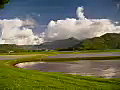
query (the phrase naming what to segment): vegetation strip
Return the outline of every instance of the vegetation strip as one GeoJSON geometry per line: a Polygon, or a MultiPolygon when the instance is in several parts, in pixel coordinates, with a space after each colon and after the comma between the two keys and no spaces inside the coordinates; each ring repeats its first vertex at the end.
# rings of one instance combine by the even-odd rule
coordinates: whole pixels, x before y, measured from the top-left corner
{"type": "MultiPolygon", "coordinates": [[[[109,79],[93,77],[84,76],[72,75],[57,73],[43,72],[39,72],[36,70],[26,70],[21,68],[17,68],[12,65],[15,65],[16,63],[25,62],[38,61],[42,60],[47,61],[52,61],[52,59],[45,57],[53,54],[41,54],[43,55],[38,55],[30,57],[23,58],[15,60],[1,60],[0,63],[0,89],[9,90],[34,90],[32,89],[39,90],[86,90],[90,89],[95,90],[119,90],[120,88],[120,80],[119,78],[109,79]]],[[[54,59],[54,61],[60,60],[62,59],[54,59]]],[[[65,58],[63,61],[68,60],[70,60],[65,58]]],[[[113,56],[108,59],[113,59],[113,56]]],[[[118,59],[120,57],[114,57],[118,59]]],[[[79,58],[75,58],[76,61],[79,58]]],[[[72,61],[72,58],[71,59],[72,61]]]]}

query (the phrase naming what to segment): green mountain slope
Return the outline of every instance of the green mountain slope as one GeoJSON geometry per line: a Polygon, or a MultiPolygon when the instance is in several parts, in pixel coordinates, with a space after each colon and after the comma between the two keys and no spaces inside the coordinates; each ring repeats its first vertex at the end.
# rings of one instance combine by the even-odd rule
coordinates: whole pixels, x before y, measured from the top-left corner
{"type": "Polygon", "coordinates": [[[74,38],[68,38],[70,39],[58,40],[51,42],[47,42],[40,45],[39,48],[43,48],[52,49],[65,48],[67,48],[72,47],[80,42],[80,41],[74,38]]]}
{"type": "Polygon", "coordinates": [[[97,37],[90,39],[83,40],[82,42],[78,44],[73,47],[74,48],[82,50],[92,50],[107,49],[120,49],[120,34],[114,33],[108,33],[100,37],[97,37]]]}

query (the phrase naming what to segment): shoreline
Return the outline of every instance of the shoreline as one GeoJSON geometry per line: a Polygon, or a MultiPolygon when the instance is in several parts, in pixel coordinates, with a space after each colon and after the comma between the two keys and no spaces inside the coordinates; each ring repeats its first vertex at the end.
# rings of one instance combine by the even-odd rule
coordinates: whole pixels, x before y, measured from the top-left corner
{"type": "MultiPolygon", "coordinates": [[[[108,79],[95,77],[85,76],[71,75],[65,74],[65,75],[60,73],[44,72],[39,72],[36,70],[26,70],[22,68],[18,68],[14,66],[15,64],[23,62],[40,61],[50,61],[51,59],[47,60],[49,59],[47,57],[52,55],[52,56],[57,54],[41,54],[43,55],[32,56],[18,59],[14,60],[0,60],[0,70],[1,74],[0,77],[2,77],[4,79],[4,83],[1,86],[4,88],[6,88],[6,83],[8,86],[7,88],[14,90],[22,88],[22,90],[27,88],[28,89],[30,90],[31,89],[34,87],[35,89],[39,89],[37,88],[38,86],[40,90],[43,86],[45,90],[46,90],[50,89],[55,90],[54,87],[57,88],[65,89],[70,90],[72,88],[74,89],[72,90],[83,88],[85,90],[87,88],[89,88],[95,90],[96,88],[99,89],[109,90],[107,89],[112,90],[110,88],[118,89],[118,88],[120,89],[119,83],[120,85],[120,79],[118,78],[108,79]],[[86,86],[88,87],[84,87],[84,85],[86,86]],[[19,84],[19,86],[16,85],[19,84]],[[37,80],[37,85],[36,83],[37,80]],[[50,83],[47,82],[49,81],[50,83]],[[69,88],[68,86],[69,84],[69,88]],[[5,82],[5,85],[4,84],[5,82]],[[55,84],[52,84],[53,83],[55,84]]],[[[0,82],[3,82],[1,79],[0,80],[0,82]]],[[[55,61],[56,59],[52,60],[55,61]]],[[[66,59],[62,60],[65,61],[65,60],[66,59]]],[[[117,56],[116,58],[118,58],[117,56]]]]}
{"type": "MultiPolygon", "coordinates": [[[[68,57],[62,58],[58,58],[60,57],[56,58],[57,56],[58,55],[59,55],[58,53],[56,56],[56,54],[50,55],[52,54],[48,55],[44,54],[38,54],[40,55],[35,55],[28,57],[27,58],[28,55],[25,57],[22,58],[26,60],[21,61],[20,62],[18,58],[18,62],[17,60],[13,65],[14,66],[17,64],[27,62],[63,62],[72,61],[85,60],[120,60],[120,56],[116,55],[118,56],[98,56],[100,57],[96,56],[91,56],[85,57],[87,56],[78,57],[68,58],[70,57],[66,58],[68,57]],[[38,57],[41,55],[46,55],[43,57],[38,57]],[[33,58],[32,60],[30,59],[33,58]],[[28,60],[29,59],[31,60],[28,60]]],[[[75,54],[66,54],[68,55],[73,55],[75,54]]],[[[61,54],[60,55],[65,55],[67,55],[65,54],[61,54]]]]}

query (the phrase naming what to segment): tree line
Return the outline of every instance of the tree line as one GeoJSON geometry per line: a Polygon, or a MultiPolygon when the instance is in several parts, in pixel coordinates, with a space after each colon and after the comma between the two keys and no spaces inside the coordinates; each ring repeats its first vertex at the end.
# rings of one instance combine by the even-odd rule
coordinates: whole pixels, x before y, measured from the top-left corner
{"type": "Polygon", "coordinates": [[[0,0],[0,8],[4,8],[5,4],[6,4],[11,0],[0,0]]]}

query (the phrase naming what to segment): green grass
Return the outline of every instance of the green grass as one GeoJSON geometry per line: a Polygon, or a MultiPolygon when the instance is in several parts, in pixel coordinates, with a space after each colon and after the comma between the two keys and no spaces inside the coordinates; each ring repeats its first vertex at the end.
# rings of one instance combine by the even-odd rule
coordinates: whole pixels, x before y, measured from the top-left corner
{"type": "MultiPolygon", "coordinates": [[[[41,60],[52,61],[52,59],[47,59],[46,56],[50,55],[54,55],[50,53],[49,55],[48,53],[46,54],[38,55],[15,60],[1,60],[0,63],[0,90],[120,90],[120,78],[113,79],[109,79],[93,77],[83,76],[73,75],[57,73],[44,72],[40,72],[36,70],[27,70],[20,68],[18,68],[14,67],[15,64],[20,62],[31,61],[37,61],[41,60]]],[[[54,61],[58,60],[60,59],[54,59],[54,61]]],[[[65,60],[64,58],[63,60],[65,60]]]]}

